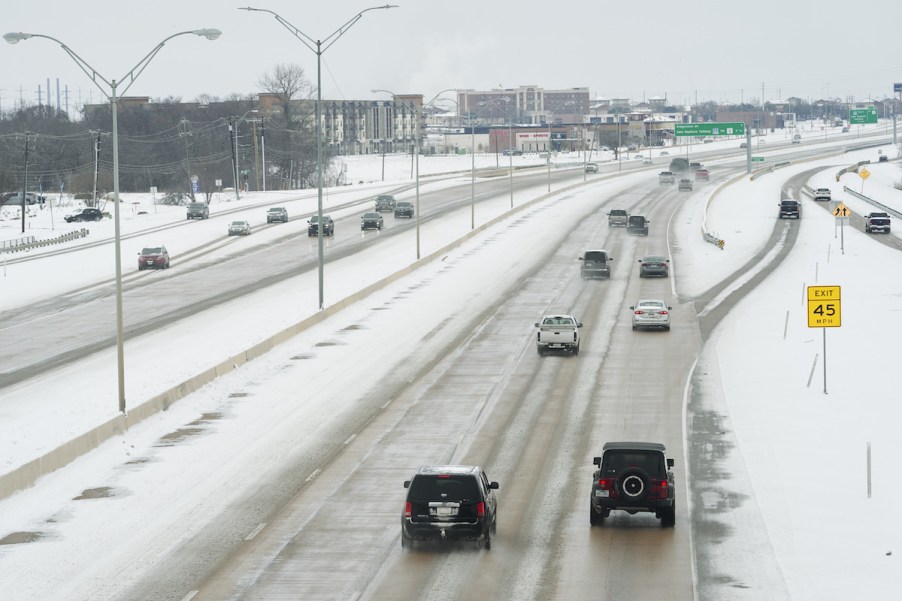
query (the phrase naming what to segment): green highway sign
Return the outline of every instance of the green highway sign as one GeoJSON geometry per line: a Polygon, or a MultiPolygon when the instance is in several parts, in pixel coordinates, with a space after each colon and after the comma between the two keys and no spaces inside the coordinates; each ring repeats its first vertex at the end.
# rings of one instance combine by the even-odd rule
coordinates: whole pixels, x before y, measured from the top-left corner
{"type": "Polygon", "coordinates": [[[849,124],[876,124],[878,121],[878,115],[875,107],[870,107],[865,109],[850,109],[849,114],[849,124]]]}
{"type": "Polygon", "coordinates": [[[764,162],[765,160],[765,158],[763,157],[759,157],[753,156],[751,159],[752,162],[764,162]]]}
{"type": "Polygon", "coordinates": [[[674,135],[679,137],[696,136],[718,136],[741,135],[745,135],[745,124],[742,122],[734,122],[730,123],[701,123],[679,124],[674,124],[674,135]]]}

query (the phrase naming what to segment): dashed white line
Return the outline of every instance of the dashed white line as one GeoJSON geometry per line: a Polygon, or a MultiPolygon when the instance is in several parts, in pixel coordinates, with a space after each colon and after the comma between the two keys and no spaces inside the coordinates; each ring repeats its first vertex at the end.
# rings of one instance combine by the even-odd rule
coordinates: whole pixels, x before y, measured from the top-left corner
{"type": "Polygon", "coordinates": [[[313,479],[320,473],[321,473],[321,469],[317,468],[319,469],[314,470],[305,480],[305,482],[309,482],[313,479]]]}
{"type": "Polygon", "coordinates": [[[356,437],[357,433],[353,434],[346,439],[343,444],[346,445],[350,444],[356,437]]]}
{"type": "Polygon", "coordinates": [[[266,525],[266,523],[260,523],[254,530],[245,537],[245,541],[249,541],[255,538],[255,536],[261,532],[266,525]]]}
{"type": "Polygon", "coordinates": [[[183,597],[181,601],[189,601],[195,597],[198,593],[199,591],[195,590],[190,592],[183,597]]]}

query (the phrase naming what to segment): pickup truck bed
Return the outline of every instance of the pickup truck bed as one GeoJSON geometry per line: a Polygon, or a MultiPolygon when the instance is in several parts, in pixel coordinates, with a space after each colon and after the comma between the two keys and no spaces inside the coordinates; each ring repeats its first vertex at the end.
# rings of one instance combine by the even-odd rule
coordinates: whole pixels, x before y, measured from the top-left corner
{"type": "Polygon", "coordinates": [[[538,354],[543,355],[552,350],[559,350],[569,352],[574,355],[578,355],[580,343],[579,330],[583,324],[579,322],[571,315],[545,315],[540,322],[534,324],[538,329],[536,341],[538,354]]]}

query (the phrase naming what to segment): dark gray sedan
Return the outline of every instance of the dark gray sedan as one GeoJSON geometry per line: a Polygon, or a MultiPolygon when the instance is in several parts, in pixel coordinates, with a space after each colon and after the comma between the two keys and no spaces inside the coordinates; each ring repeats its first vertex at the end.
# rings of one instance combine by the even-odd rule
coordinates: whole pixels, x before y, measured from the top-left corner
{"type": "Polygon", "coordinates": [[[639,275],[642,277],[657,276],[668,277],[669,273],[669,259],[662,256],[650,255],[639,260],[640,266],[639,275]]]}

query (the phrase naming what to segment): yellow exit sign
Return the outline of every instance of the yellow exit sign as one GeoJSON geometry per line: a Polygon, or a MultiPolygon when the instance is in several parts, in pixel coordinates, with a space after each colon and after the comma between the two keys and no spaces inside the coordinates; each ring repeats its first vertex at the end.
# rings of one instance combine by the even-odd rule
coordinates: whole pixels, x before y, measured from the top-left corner
{"type": "Polygon", "coordinates": [[[808,310],[808,327],[841,327],[841,303],[840,286],[808,286],[807,290],[808,310]]]}

